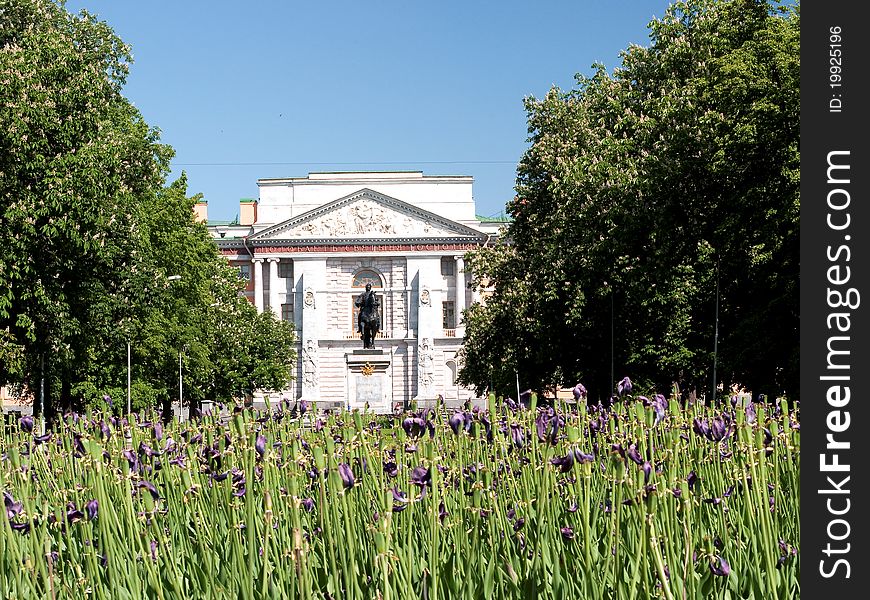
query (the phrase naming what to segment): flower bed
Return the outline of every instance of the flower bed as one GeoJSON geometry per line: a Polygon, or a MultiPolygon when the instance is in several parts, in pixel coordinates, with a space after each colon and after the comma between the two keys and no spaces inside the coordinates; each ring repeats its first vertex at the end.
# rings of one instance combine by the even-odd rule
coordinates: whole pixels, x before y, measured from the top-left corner
{"type": "Polygon", "coordinates": [[[800,433],[797,411],[781,405],[681,406],[675,399],[626,397],[605,411],[580,402],[574,411],[501,402],[490,399],[488,411],[412,412],[385,423],[382,417],[346,412],[319,418],[280,410],[259,413],[248,410],[163,426],[156,415],[140,414],[129,420],[104,414],[70,415],[50,433],[37,436],[28,417],[6,429],[0,440],[5,518],[0,518],[0,596],[8,598],[429,598],[790,598],[799,596],[799,485],[800,433]]]}

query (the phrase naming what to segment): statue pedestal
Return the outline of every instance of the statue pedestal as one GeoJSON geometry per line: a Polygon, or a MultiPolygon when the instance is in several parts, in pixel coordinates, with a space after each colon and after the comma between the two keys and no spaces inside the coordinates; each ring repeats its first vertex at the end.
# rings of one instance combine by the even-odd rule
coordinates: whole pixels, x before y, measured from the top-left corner
{"type": "Polygon", "coordinates": [[[347,404],[344,408],[366,410],[376,413],[392,413],[392,354],[380,349],[358,349],[346,354],[346,376],[347,404]]]}

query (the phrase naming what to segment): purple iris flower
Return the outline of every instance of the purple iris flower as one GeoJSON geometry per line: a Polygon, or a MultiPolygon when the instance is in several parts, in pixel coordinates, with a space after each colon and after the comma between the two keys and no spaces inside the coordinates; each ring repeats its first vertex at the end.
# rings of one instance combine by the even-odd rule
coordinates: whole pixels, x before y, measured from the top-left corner
{"type": "Polygon", "coordinates": [[[574,387],[572,391],[575,401],[579,401],[587,396],[587,391],[584,385],[578,382],[574,387]]]}
{"type": "Polygon", "coordinates": [[[261,435],[257,435],[255,443],[255,449],[260,458],[264,457],[265,452],[266,442],[266,438],[261,435]]]}
{"type": "Polygon", "coordinates": [[[19,425],[22,430],[28,433],[32,433],[34,426],[34,419],[32,415],[24,415],[19,420],[19,425]]]}
{"type": "Polygon", "coordinates": [[[345,489],[349,489],[353,487],[355,483],[354,476],[350,466],[345,463],[340,463],[338,466],[338,472],[341,479],[343,485],[345,489]]]}
{"type": "Polygon", "coordinates": [[[518,448],[522,448],[525,442],[525,437],[522,429],[520,425],[516,423],[512,423],[510,426],[510,435],[512,443],[518,448]]]}
{"type": "Polygon", "coordinates": [[[301,503],[302,507],[308,512],[312,512],[314,509],[315,503],[314,505],[314,500],[311,498],[306,498],[301,501],[301,503]]]}
{"type": "Polygon", "coordinates": [[[650,463],[648,461],[643,463],[642,468],[642,469],[644,473],[644,482],[645,484],[649,482],[649,479],[652,471],[652,467],[650,463]]]}
{"type": "Polygon", "coordinates": [[[797,549],[783,540],[779,538],[778,543],[781,553],[781,555],[777,562],[776,568],[779,569],[792,556],[797,556],[797,549]]]}
{"type": "Polygon", "coordinates": [[[153,499],[157,500],[159,497],[159,492],[154,484],[146,480],[142,480],[137,484],[139,489],[144,488],[151,494],[153,499]]]}
{"type": "Polygon", "coordinates": [[[4,500],[4,504],[6,511],[7,518],[10,520],[19,514],[20,514],[23,509],[23,506],[21,502],[16,502],[13,497],[10,493],[4,491],[3,494],[4,500]]]}
{"type": "Polygon", "coordinates": [[[566,473],[571,470],[575,462],[583,463],[588,462],[594,459],[594,456],[590,454],[585,454],[576,449],[572,449],[564,456],[554,458],[550,460],[551,464],[560,468],[561,473],[566,473]]]}
{"type": "Polygon", "coordinates": [[[298,404],[298,408],[300,416],[304,415],[308,410],[308,401],[304,399],[301,399],[298,404]]]}
{"type": "Polygon", "coordinates": [[[409,501],[407,499],[406,494],[394,486],[391,490],[393,498],[392,512],[400,512],[405,509],[409,505],[409,501]]]}
{"type": "Polygon", "coordinates": [[[711,421],[710,432],[710,437],[711,441],[720,441],[728,436],[729,430],[728,424],[727,424],[724,419],[715,419],[711,421]]]}
{"type": "Polygon", "coordinates": [[[656,394],[651,404],[653,408],[655,416],[653,427],[657,426],[662,421],[666,415],[667,402],[665,398],[662,394],[656,394]]]}
{"type": "Polygon", "coordinates": [[[551,444],[556,444],[558,437],[560,428],[565,424],[564,418],[559,415],[551,408],[541,412],[535,420],[536,431],[539,441],[543,442],[547,441],[551,444]]]}
{"type": "Polygon", "coordinates": [[[693,490],[694,487],[699,480],[699,478],[695,472],[691,471],[687,477],[687,483],[690,490],[693,490]]]}
{"type": "Polygon", "coordinates": [[[68,505],[68,510],[66,514],[66,518],[68,523],[74,523],[78,521],[82,520],[86,517],[81,511],[76,508],[74,503],[70,502],[68,505]]]}
{"type": "Polygon", "coordinates": [[[140,457],[145,456],[151,458],[156,455],[160,455],[160,452],[154,450],[149,446],[143,442],[140,442],[138,449],[138,453],[140,457]]]}
{"type": "Polygon", "coordinates": [[[43,443],[48,442],[51,438],[51,432],[49,432],[41,436],[35,436],[34,439],[37,445],[43,443]]]}
{"type": "Polygon", "coordinates": [[[705,438],[711,441],[721,441],[729,435],[730,431],[730,424],[726,417],[711,419],[709,425],[706,418],[702,419],[697,418],[693,419],[693,430],[696,434],[705,438]]]}
{"type": "Polygon", "coordinates": [[[154,423],[153,429],[155,438],[158,442],[162,440],[163,436],[163,425],[159,420],[154,423]]]}
{"type": "Polygon", "coordinates": [[[419,417],[407,417],[402,422],[402,427],[406,433],[408,435],[416,438],[422,436],[426,431],[426,421],[419,417]]]}
{"type": "Polygon", "coordinates": [[[398,468],[396,463],[392,461],[384,462],[384,470],[385,474],[394,479],[398,474],[398,468]]]}
{"type": "Polygon", "coordinates": [[[746,422],[752,425],[756,421],[757,417],[756,411],[753,403],[749,402],[745,408],[746,422]]]}
{"type": "Polygon", "coordinates": [[[480,422],[483,424],[486,438],[488,442],[492,442],[494,438],[493,430],[492,425],[489,419],[485,415],[481,414],[479,417],[480,422]]]}
{"type": "Polygon", "coordinates": [[[638,465],[642,465],[644,461],[643,457],[640,454],[635,444],[631,444],[628,450],[625,451],[625,456],[629,458],[638,465]]]}
{"type": "Polygon", "coordinates": [[[720,576],[728,576],[731,571],[730,565],[728,563],[723,557],[716,555],[710,564],[710,570],[713,575],[720,576]]]}
{"type": "Polygon", "coordinates": [[[411,482],[419,486],[424,487],[431,484],[431,472],[429,468],[421,466],[418,466],[411,471],[410,478],[411,482]]]}
{"type": "Polygon", "coordinates": [[[122,456],[128,461],[130,469],[135,471],[138,467],[138,458],[136,454],[129,450],[122,451],[122,456]]]}
{"type": "Polygon", "coordinates": [[[560,528],[560,532],[562,536],[565,540],[569,540],[573,539],[574,535],[575,535],[573,529],[569,526],[560,528]]]}
{"type": "Polygon", "coordinates": [[[574,456],[575,461],[580,464],[591,462],[594,460],[594,454],[581,452],[579,449],[574,449],[572,452],[574,456]]]}
{"type": "Polygon", "coordinates": [[[11,530],[17,531],[22,534],[26,534],[30,532],[31,526],[29,521],[25,521],[20,523],[10,523],[11,530]]]}
{"type": "Polygon", "coordinates": [[[108,424],[102,419],[99,424],[100,430],[103,440],[108,440],[111,435],[111,430],[108,424]]]}
{"type": "Polygon", "coordinates": [[[630,393],[632,390],[632,383],[630,379],[626,375],[617,385],[617,389],[619,396],[623,396],[630,393]]]}
{"type": "Polygon", "coordinates": [[[97,518],[98,512],[98,502],[96,499],[92,499],[85,504],[85,511],[89,520],[93,520],[97,518]]]}
{"type": "Polygon", "coordinates": [[[460,430],[465,428],[466,419],[464,414],[460,411],[456,411],[450,416],[448,420],[448,424],[454,433],[455,434],[459,434],[460,430]]]}

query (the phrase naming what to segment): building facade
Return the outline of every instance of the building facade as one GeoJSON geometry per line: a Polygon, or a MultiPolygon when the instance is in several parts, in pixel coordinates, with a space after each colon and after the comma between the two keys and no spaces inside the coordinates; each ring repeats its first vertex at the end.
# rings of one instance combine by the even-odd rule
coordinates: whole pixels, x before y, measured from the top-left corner
{"type": "MultiPolygon", "coordinates": [[[[503,223],[476,216],[470,176],[426,176],[419,172],[356,172],[352,173],[311,173],[306,177],[258,180],[259,199],[242,199],[238,223],[207,223],[221,252],[249,283],[245,294],[259,311],[272,311],[276,317],[293,323],[297,333],[297,373],[291,389],[258,393],[317,402],[319,408],[347,407],[389,412],[416,402],[418,406],[431,405],[440,394],[449,406],[475,398],[474,391],[458,385],[459,353],[464,334],[461,312],[481,297],[478,290],[470,289],[463,254],[493,241],[503,223]],[[373,350],[364,350],[357,324],[356,300],[369,283],[380,301],[381,326],[373,350]]],[[[207,220],[206,206],[196,207],[200,219],[207,220]]]]}

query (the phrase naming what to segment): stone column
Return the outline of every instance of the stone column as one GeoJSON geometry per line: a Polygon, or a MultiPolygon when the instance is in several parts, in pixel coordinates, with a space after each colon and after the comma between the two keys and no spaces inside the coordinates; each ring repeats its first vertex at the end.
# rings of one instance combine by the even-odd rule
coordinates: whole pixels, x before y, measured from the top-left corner
{"type": "Polygon", "coordinates": [[[299,398],[314,402],[322,400],[321,391],[320,369],[322,357],[319,356],[319,340],[326,325],[326,296],[324,291],[326,266],[324,260],[307,260],[294,263],[300,270],[301,299],[299,305],[293,309],[300,314],[301,330],[300,362],[302,367],[301,380],[298,384],[299,398]]]}
{"type": "Polygon", "coordinates": [[[275,257],[268,257],[269,266],[270,288],[269,296],[270,300],[270,308],[278,320],[281,320],[281,308],[279,300],[279,296],[278,283],[279,279],[278,274],[278,266],[279,258],[275,257]]]}
{"type": "Polygon", "coordinates": [[[253,258],[252,261],[254,265],[254,303],[259,313],[263,312],[264,306],[263,264],[264,260],[263,258],[253,258]]]}
{"type": "Polygon", "coordinates": [[[456,262],[455,269],[456,294],[455,303],[455,313],[457,336],[460,336],[460,332],[464,332],[464,324],[461,323],[462,313],[465,309],[466,293],[465,284],[464,261],[463,256],[454,257],[456,262]]]}
{"type": "Polygon", "coordinates": [[[435,376],[435,355],[434,340],[441,332],[441,301],[446,299],[442,294],[440,282],[440,256],[426,256],[409,262],[409,274],[414,268],[417,272],[415,308],[417,314],[416,331],[417,344],[416,351],[416,393],[414,397],[420,407],[433,405],[437,394],[435,376]]]}

